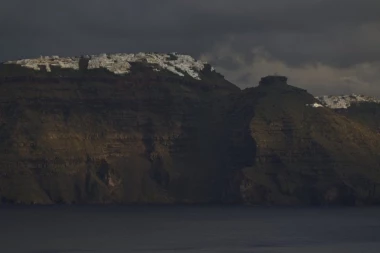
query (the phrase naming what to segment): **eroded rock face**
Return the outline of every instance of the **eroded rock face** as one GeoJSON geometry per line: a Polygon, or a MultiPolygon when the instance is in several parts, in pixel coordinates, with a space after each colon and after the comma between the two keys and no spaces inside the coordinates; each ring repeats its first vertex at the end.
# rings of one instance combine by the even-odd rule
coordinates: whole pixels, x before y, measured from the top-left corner
{"type": "MultiPolygon", "coordinates": [[[[288,85],[285,79],[274,78],[276,85],[263,85],[242,91],[207,66],[199,72],[200,81],[190,75],[183,77],[171,71],[156,71],[149,62],[130,62],[130,72],[126,75],[120,75],[107,71],[103,67],[90,69],[91,64],[98,67],[105,62],[95,63],[87,62],[80,69],[52,68],[51,72],[27,69],[17,64],[0,65],[0,201],[10,203],[238,203],[263,204],[335,204],[378,203],[380,199],[380,176],[379,167],[380,137],[361,125],[324,107],[315,108],[316,99],[305,91],[288,85]]],[[[273,77],[263,78],[273,83],[273,77]]]]}
{"type": "Polygon", "coordinates": [[[219,157],[223,140],[219,127],[223,126],[223,100],[226,95],[240,90],[209,68],[199,73],[203,81],[191,77],[185,78],[169,71],[155,71],[148,62],[137,62],[132,64],[129,75],[121,76],[95,69],[85,71],[67,72],[65,68],[44,72],[38,71],[26,72],[22,69],[11,70],[12,76],[7,76],[5,71],[0,79],[0,198],[3,202],[26,203],[133,203],[220,202],[224,180],[219,170],[221,165],[219,157]]]}
{"type": "Polygon", "coordinates": [[[275,84],[282,85],[287,85],[287,82],[288,78],[284,76],[279,76],[276,75],[272,76],[267,76],[260,79],[259,85],[277,85],[275,84]]]}

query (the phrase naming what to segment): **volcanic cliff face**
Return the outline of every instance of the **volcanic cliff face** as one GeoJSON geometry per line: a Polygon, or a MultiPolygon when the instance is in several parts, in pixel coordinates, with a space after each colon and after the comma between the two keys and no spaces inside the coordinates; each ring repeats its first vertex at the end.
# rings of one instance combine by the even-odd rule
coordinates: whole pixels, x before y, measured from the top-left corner
{"type": "Polygon", "coordinates": [[[235,188],[232,192],[233,197],[239,196],[244,202],[260,204],[264,203],[273,204],[340,204],[377,203],[380,196],[379,184],[380,138],[365,126],[357,123],[323,106],[311,95],[304,90],[289,86],[286,82],[278,80],[275,88],[264,81],[260,83],[259,87],[244,90],[239,96],[230,115],[241,119],[244,123],[244,132],[249,134],[240,137],[240,143],[251,141],[256,144],[251,146],[251,152],[246,153],[245,159],[252,159],[242,167],[235,176],[235,188]]]}
{"type": "Polygon", "coordinates": [[[242,203],[265,204],[338,204],[377,203],[380,198],[380,155],[380,138],[366,126],[337,113],[303,90],[288,85],[286,77],[272,76],[263,78],[258,87],[242,91],[227,81],[209,65],[184,55],[174,54],[140,54],[135,55],[119,54],[64,58],[52,57],[7,62],[0,65],[0,196],[1,202],[20,203],[242,203]]]}
{"type": "Polygon", "coordinates": [[[139,54],[134,58],[130,55],[102,56],[85,57],[87,62],[82,68],[79,58],[69,58],[49,57],[11,62],[2,65],[0,70],[1,124],[1,150],[0,195],[3,201],[27,203],[96,203],[119,202],[125,203],[207,202],[220,200],[222,183],[220,173],[220,149],[224,146],[218,132],[222,133],[222,102],[224,95],[240,91],[237,87],[228,82],[208,65],[197,61],[188,56],[176,55],[139,54]],[[90,68],[92,61],[96,62],[99,68],[90,68]],[[116,66],[112,59],[119,59],[116,66]],[[128,68],[128,73],[121,72],[128,68]]]}

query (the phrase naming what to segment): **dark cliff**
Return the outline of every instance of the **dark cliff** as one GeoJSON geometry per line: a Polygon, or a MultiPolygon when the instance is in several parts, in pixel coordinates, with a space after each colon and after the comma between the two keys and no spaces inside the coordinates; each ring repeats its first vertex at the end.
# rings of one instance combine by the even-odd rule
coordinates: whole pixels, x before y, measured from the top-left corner
{"type": "Polygon", "coordinates": [[[316,102],[315,98],[304,90],[288,85],[285,77],[265,77],[258,87],[242,91],[208,67],[201,72],[201,80],[175,75],[167,71],[154,71],[143,63],[133,63],[129,75],[118,76],[103,69],[86,70],[86,68],[77,70],[54,69],[50,72],[27,69],[16,65],[1,65],[0,71],[0,198],[2,203],[241,203],[264,204],[368,204],[378,203],[380,199],[380,137],[359,122],[353,121],[329,109],[305,106],[316,102]]]}

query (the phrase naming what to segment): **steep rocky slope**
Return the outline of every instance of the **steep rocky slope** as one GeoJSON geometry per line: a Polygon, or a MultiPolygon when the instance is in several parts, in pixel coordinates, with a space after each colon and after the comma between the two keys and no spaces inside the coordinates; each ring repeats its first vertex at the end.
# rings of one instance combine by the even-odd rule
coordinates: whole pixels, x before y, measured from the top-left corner
{"type": "Polygon", "coordinates": [[[151,53],[132,55],[120,54],[64,58],[52,57],[8,62],[0,65],[0,200],[5,203],[239,203],[266,204],[341,204],[378,203],[380,198],[380,137],[367,127],[320,105],[319,101],[305,91],[288,85],[285,77],[264,77],[259,86],[242,91],[227,81],[209,65],[184,55],[151,53]]]}
{"type": "Polygon", "coordinates": [[[370,128],[373,132],[380,133],[380,100],[368,96],[353,94],[349,95],[333,96],[327,96],[317,97],[321,104],[336,111],[336,112],[341,114],[353,120],[370,128]]]}
{"type": "MultiPolygon", "coordinates": [[[[0,191],[3,201],[30,203],[49,203],[62,202],[67,203],[130,202],[207,202],[219,199],[220,185],[218,179],[218,151],[221,146],[219,142],[218,133],[221,115],[213,102],[232,92],[239,92],[238,88],[228,82],[207,65],[193,77],[185,72],[181,75],[160,67],[147,61],[128,63],[130,71],[127,75],[115,75],[104,68],[93,69],[61,68],[37,71],[17,64],[4,64],[0,71],[2,76],[0,88],[1,106],[1,172],[0,191]]],[[[45,61],[46,57],[34,61],[45,61]]]]}
{"type": "Polygon", "coordinates": [[[232,198],[239,198],[246,202],[259,204],[263,203],[282,204],[349,204],[378,203],[380,196],[379,184],[380,180],[380,137],[376,135],[365,126],[350,120],[325,107],[304,106],[317,103],[315,98],[304,90],[287,85],[284,80],[275,82],[269,78],[264,78],[258,88],[245,89],[237,98],[234,107],[230,114],[232,118],[239,118],[242,123],[238,123],[234,128],[240,130],[235,137],[238,146],[244,146],[245,156],[236,160],[247,161],[239,167],[234,179],[235,187],[231,192],[232,198]]]}

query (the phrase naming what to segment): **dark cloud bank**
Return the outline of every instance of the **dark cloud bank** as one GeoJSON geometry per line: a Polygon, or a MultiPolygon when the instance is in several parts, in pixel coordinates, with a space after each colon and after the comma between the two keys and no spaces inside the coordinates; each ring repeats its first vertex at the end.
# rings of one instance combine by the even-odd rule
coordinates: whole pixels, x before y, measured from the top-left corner
{"type": "Polygon", "coordinates": [[[255,85],[261,76],[276,73],[288,75],[292,84],[302,87],[317,95],[325,93],[335,94],[352,92],[380,96],[380,1],[376,0],[205,0],[137,0],[133,1],[123,0],[76,0],[56,1],[2,0],[0,11],[0,61],[43,55],[76,55],[109,52],[132,52],[149,51],[162,52],[175,51],[192,55],[210,62],[229,79],[243,88],[255,85]]]}

